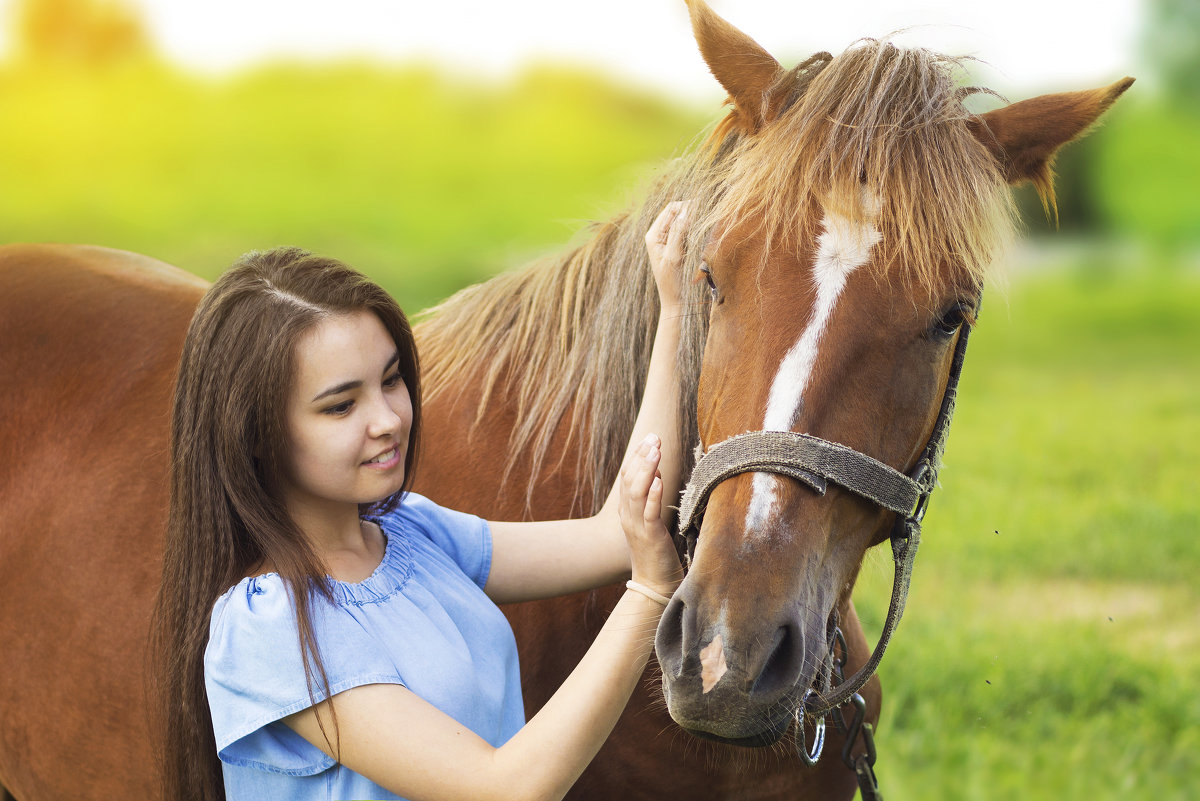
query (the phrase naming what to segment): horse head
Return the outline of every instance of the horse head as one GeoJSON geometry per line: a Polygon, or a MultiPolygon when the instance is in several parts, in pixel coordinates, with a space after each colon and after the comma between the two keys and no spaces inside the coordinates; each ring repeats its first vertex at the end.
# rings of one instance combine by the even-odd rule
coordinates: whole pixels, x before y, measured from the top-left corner
{"type": "MultiPolygon", "coordinates": [[[[1057,148],[1081,134],[1132,82],[1131,78],[1095,91],[1047,95],[977,115],[965,110],[952,59],[879,41],[863,41],[836,58],[823,53],[788,71],[758,44],[717,16],[701,0],[688,0],[696,39],[710,69],[729,94],[732,112],[714,133],[714,194],[694,224],[701,258],[696,281],[707,293],[707,332],[697,394],[698,443],[704,452],[746,431],[798,432],[847,447],[905,473],[925,454],[941,409],[957,344],[977,315],[984,275],[1012,222],[1008,185],[1032,180],[1049,206],[1053,204],[1050,167],[1057,148]]],[[[838,483],[746,470],[715,483],[707,496],[687,576],[665,613],[655,641],[668,708],[681,727],[701,736],[746,746],[773,743],[787,730],[811,687],[820,689],[839,606],[848,600],[866,550],[888,538],[898,514],[838,483]]]]}

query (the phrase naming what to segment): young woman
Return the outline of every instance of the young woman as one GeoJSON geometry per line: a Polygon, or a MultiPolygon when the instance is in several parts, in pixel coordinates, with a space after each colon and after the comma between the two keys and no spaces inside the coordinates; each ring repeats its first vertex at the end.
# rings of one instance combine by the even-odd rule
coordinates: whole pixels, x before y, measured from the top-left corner
{"type": "Polygon", "coordinates": [[[183,349],[173,414],[171,506],[156,627],[165,728],[166,799],[558,799],[567,792],[612,729],[648,659],[657,620],[682,572],[660,515],[663,494],[678,489],[680,458],[675,432],[673,358],[678,336],[677,277],[685,226],[679,203],[668,205],[645,237],[663,304],[645,395],[619,481],[598,515],[582,520],[534,523],[484,522],[408,492],[420,445],[420,388],[415,344],[403,313],[385,292],[345,265],[291,248],[247,255],[214,283],[195,314],[183,349]],[[541,598],[614,583],[632,576],[629,587],[583,660],[537,716],[524,722],[514,637],[496,603],[541,598]]]}

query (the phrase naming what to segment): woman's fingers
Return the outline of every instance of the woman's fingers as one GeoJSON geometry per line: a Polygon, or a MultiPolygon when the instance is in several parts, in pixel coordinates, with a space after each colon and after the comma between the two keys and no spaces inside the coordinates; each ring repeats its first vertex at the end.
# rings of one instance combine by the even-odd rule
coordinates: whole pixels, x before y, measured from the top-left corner
{"type": "MultiPolygon", "coordinates": [[[[658,475],[658,467],[662,457],[661,450],[661,442],[656,435],[651,434],[644,439],[627,459],[621,470],[621,501],[619,505],[623,525],[644,519],[645,510],[653,482],[658,475]]],[[[661,489],[659,495],[661,500],[661,489]]]]}
{"type": "Polygon", "coordinates": [[[635,579],[667,595],[672,594],[682,575],[676,552],[668,531],[661,518],[663,506],[663,481],[658,469],[662,457],[661,444],[657,437],[651,435],[630,454],[622,468],[620,514],[621,524],[629,544],[632,574],[635,579]]]}
{"type": "Polygon", "coordinates": [[[662,209],[646,233],[645,240],[652,270],[659,293],[660,301],[664,307],[674,309],[680,300],[681,273],[689,219],[689,205],[684,201],[672,201],[662,209]]]}
{"type": "Polygon", "coordinates": [[[656,444],[651,446],[645,453],[641,455],[635,468],[632,472],[629,489],[632,502],[644,504],[657,470],[661,457],[660,447],[656,444]]]}
{"type": "Polygon", "coordinates": [[[675,201],[668,204],[659,214],[649,228],[645,237],[647,247],[655,273],[661,273],[679,266],[683,259],[684,247],[688,225],[687,205],[681,201],[675,201]]]}
{"type": "Polygon", "coordinates": [[[643,513],[644,520],[648,522],[661,522],[662,498],[662,481],[661,476],[656,472],[648,490],[647,497],[643,513]]]}
{"type": "Polygon", "coordinates": [[[685,204],[680,203],[668,223],[665,242],[664,256],[666,260],[675,263],[682,262],[685,240],[688,227],[688,210],[685,204]]]}
{"type": "Polygon", "coordinates": [[[627,491],[637,472],[639,461],[644,460],[651,447],[658,448],[662,444],[656,435],[651,434],[635,447],[633,451],[622,465],[620,471],[620,482],[627,491]]]}
{"type": "Polygon", "coordinates": [[[660,250],[669,243],[670,237],[674,222],[684,208],[684,203],[680,201],[672,201],[661,210],[649,228],[645,237],[647,245],[653,250],[660,250]]]}

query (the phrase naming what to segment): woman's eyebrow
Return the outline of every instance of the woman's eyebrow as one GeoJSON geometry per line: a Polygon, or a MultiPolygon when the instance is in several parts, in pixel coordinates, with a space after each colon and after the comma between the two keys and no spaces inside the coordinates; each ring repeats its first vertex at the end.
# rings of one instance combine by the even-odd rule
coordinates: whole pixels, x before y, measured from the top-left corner
{"type": "Polygon", "coordinates": [[[314,403],[324,398],[332,395],[336,395],[349,390],[358,388],[362,386],[362,381],[357,380],[345,382],[327,389],[315,396],[311,402],[314,403]]]}
{"type": "MultiPolygon", "coordinates": [[[[323,391],[313,398],[310,402],[314,403],[326,397],[344,392],[361,387],[363,382],[359,380],[353,380],[329,388],[323,391]]],[[[390,358],[383,368],[382,373],[385,374],[395,365],[399,362],[399,355],[397,350],[390,358]]]]}
{"type": "Polygon", "coordinates": [[[395,365],[399,362],[399,356],[398,351],[394,352],[389,360],[384,367],[382,373],[385,374],[395,365]]]}

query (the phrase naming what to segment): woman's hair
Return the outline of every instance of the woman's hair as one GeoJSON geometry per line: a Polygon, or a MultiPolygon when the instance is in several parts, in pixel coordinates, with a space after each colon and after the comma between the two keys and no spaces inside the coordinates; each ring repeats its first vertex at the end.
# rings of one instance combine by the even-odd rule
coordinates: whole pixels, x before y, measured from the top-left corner
{"type": "Polygon", "coordinates": [[[280,490],[288,454],[285,403],[292,388],[298,340],[326,317],[361,311],[374,312],[394,339],[413,410],[403,486],[396,494],[363,508],[363,513],[379,513],[394,507],[411,484],[419,448],[420,390],[416,349],[409,324],[396,302],[377,285],[342,263],[292,247],[246,254],[221,276],[203,298],[190,324],[181,356],[172,413],[169,517],[164,548],[163,575],[155,613],[153,654],[158,660],[157,691],[164,746],[165,799],[224,799],[223,784],[204,683],[203,658],[215,599],[266,562],[276,571],[290,591],[298,618],[298,634],[311,696],[316,674],[327,692],[328,683],[313,634],[310,609],[314,592],[333,600],[324,565],[285,509],[280,490]]]}

